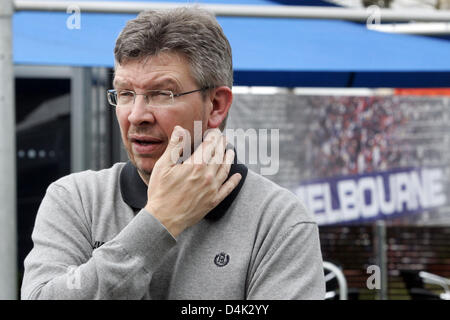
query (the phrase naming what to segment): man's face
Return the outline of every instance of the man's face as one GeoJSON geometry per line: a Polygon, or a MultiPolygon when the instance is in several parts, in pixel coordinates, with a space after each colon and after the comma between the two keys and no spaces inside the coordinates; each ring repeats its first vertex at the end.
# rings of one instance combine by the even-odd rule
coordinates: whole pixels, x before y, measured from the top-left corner
{"type": "MultiPolygon", "coordinates": [[[[193,140],[194,134],[194,121],[202,121],[203,133],[207,128],[208,116],[213,104],[209,99],[203,99],[201,91],[182,96],[176,97],[173,105],[166,107],[154,107],[146,105],[146,97],[137,94],[134,105],[127,107],[116,106],[116,114],[121,132],[121,136],[131,162],[136,166],[144,180],[148,178],[156,162],[165,151],[172,132],[175,126],[179,125],[188,130],[193,140]]],[[[148,90],[171,90],[175,94],[199,89],[191,75],[189,64],[183,56],[175,53],[166,53],[156,56],[152,56],[142,60],[133,60],[116,66],[114,84],[116,90],[132,90],[141,95],[148,90]]]]}

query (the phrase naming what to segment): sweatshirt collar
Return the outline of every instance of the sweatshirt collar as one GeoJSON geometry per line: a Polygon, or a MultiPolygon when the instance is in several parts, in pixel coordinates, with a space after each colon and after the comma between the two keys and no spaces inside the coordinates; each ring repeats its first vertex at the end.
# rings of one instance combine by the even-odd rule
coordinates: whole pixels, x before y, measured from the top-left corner
{"type": "MultiPolygon", "coordinates": [[[[147,200],[147,186],[140,176],[135,166],[129,161],[128,161],[122,169],[120,175],[120,188],[122,197],[125,203],[127,203],[136,213],[145,207],[147,200]]],[[[216,207],[206,215],[205,219],[212,220],[218,220],[229,208],[238,194],[246,178],[249,169],[243,164],[238,163],[236,154],[234,161],[231,166],[228,178],[236,173],[240,173],[242,177],[237,187],[216,207]]]]}

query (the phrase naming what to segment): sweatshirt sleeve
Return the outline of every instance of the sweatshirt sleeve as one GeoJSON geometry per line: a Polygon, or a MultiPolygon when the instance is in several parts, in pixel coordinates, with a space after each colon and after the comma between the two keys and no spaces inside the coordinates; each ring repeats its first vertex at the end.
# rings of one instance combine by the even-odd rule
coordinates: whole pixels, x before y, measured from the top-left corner
{"type": "Polygon", "coordinates": [[[249,285],[247,298],[253,300],[275,300],[279,299],[288,300],[322,300],[325,296],[325,284],[322,258],[317,224],[314,222],[299,222],[291,227],[285,232],[277,237],[269,251],[265,253],[257,268],[253,274],[249,285]]]}
{"type": "Polygon", "coordinates": [[[38,211],[32,237],[34,246],[25,260],[25,270],[22,286],[21,299],[142,299],[149,289],[149,285],[154,271],[170,249],[176,245],[176,241],[158,220],[145,210],[141,210],[132,220],[116,237],[94,250],[92,246],[90,225],[82,211],[80,204],[70,200],[69,193],[64,187],[52,184],[48,189],[38,211]]]}

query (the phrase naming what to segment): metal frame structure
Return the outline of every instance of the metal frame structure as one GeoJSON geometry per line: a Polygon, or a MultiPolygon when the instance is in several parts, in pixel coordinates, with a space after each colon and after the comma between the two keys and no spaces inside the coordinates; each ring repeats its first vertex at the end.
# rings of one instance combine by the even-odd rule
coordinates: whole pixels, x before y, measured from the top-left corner
{"type": "Polygon", "coordinates": [[[440,298],[443,300],[450,300],[450,280],[444,277],[439,276],[428,272],[422,271],[420,272],[419,273],[419,277],[423,279],[424,283],[436,285],[440,286],[444,291],[445,292],[440,294],[440,298]]]}
{"type": "MultiPolygon", "coordinates": [[[[336,278],[338,283],[339,289],[339,300],[347,300],[348,298],[348,293],[347,282],[344,274],[340,268],[329,262],[325,261],[324,260],[323,265],[324,270],[328,270],[330,273],[324,277],[326,282],[330,281],[335,278],[336,278]]],[[[330,293],[332,292],[327,292],[325,295],[330,294],[329,297],[325,297],[330,299],[334,297],[334,295],[330,293]]]]}
{"type": "MultiPolygon", "coordinates": [[[[2,177],[0,184],[0,255],[2,259],[0,266],[0,299],[17,299],[17,273],[16,269],[17,249],[16,220],[16,200],[15,139],[14,75],[12,53],[12,18],[14,11],[55,11],[66,12],[69,7],[75,6],[83,12],[122,13],[137,13],[144,10],[152,9],[168,8],[187,4],[185,3],[128,2],[108,2],[92,1],[88,2],[72,1],[6,0],[2,0],[0,12],[0,102],[2,114],[0,118],[0,170],[2,177]]],[[[398,11],[383,9],[374,11],[362,9],[334,8],[298,6],[270,6],[201,4],[200,6],[208,9],[218,16],[265,17],[284,18],[334,19],[367,22],[371,19],[379,19],[385,22],[405,22],[409,21],[438,22],[450,22],[450,11],[440,11],[406,10],[398,11]]],[[[82,121],[86,116],[86,105],[83,97],[77,95],[89,94],[80,82],[88,77],[89,71],[79,69],[75,72],[73,99],[74,106],[73,112],[77,113],[77,122],[71,124],[80,128],[72,128],[72,132],[79,132],[72,142],[77,145],[72,147],[80,153],[77,164],[72,168],[77,171],[85,169],[86,163],[86,151],[83,147],[83,131],[85,125],[82,121]]]]}
{"type": "Polygon", "coordinates": [[[375,253],[377,257],[377,261],[376,262],[380,270],[381,275],[380,276],[381,279],[380,290],[377,290],[377,296],[379,300],[388,300],[388,277],[387,254],[388,249],[387,244],[387,239],[386,224],[384,220],[379,220],[381,221],[376,221],[374,228],[375,239],[375,253]]]}
{"type": "MultiPolygon", "coordinates": [[[[211,11],[218,16],[264,17],[320,19],[335,19],[365,22],[372,17],[377,17],[385,22],[394,21],[398,22],[419,21],[435,22],[450,21],[450,11],[444,11],[409,10],[371,9],[357,9],[333,7],[295,6],[251,5],[202,4],[201,6],[211,11]]],[[[186,5],[186,3],[131,2],[111,2],[91,1],[87,2],[67,1],[44,1],[16,0],[14,3],[16,11],[24,10],[31,11],[35,10],[42,11],[61,11],[65,12],[69,6],[74,6],[78,8],[83,12],[120,13],[138,13],[144,10],[153,9],[169,8],[186,5]]]]}
{"type": "Polygon", "coordinates": [[[74,67],[71,79],[71,130],[71,144],[71,172],[78,172],[89,168],[90,148],[85,147],[86,142],[91,141],[92,126],[90,126],[91,112],[91,87],[90,85],[92,77],[91,69],[82,67],[74,67]]]}
{"type": "Polygon", "coordinates": [[[450,35],[450,23],[439,22],[429,23],[421,23],[403,23],[381,24],[367,24],[367,28],[371,30],[382,32],[391,33],[407,34],[422,35],[428,35],[433,36],[450,35]]]}
{"type": "Polygon", "coordinates": [[[12,49],[12,26],[13,4],[12,0],[3,0],[0,9],[0,105],[1,109],[0,124],[0,171],[2,175],[0,182],[0,255],[1,259],[0,268],[0,299],[14,299],[17,294],[17,258],[16,203],[16,163],[15,136],[14,79],[12,49]]]}

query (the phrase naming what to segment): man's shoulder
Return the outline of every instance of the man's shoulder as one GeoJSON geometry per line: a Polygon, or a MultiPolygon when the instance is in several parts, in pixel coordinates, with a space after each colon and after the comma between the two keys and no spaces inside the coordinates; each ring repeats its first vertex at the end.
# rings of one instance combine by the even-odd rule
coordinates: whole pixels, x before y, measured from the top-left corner
{"type": "Polygon", "coordinates": [[[266,177],[250,169],[248,169],[248,178],[250,182],[259,185],[263,188],[268,190],[272,190],[280,192],[290,192],[290,191],[274,182],[266,177]]]}
{"type": "Polygon", "coordinates": [[[273,218],[278,217],[292,221],[292,223],[303,222],[310,222],[315,223],[315,220],[313,216],[305,206],[301,199],[296,196],[293,192],[279,185],[267,178],[249,169],[245,183],[245,187],[242,191],[242,197],[245,202],[249,204],[260,212],[268,212],[273,218]]]}
{"type": "Polygon", "coordinates": [[[251,192],[253,197],[258,198],[274,198],[271,200],[281,200],[291,202],[301,202],[300,198],[299,198],[291,191],[284,187],[283,187],[264,176],[261,175],[249,169],[246,181],[247,186],[247,190],[251,192]]]}
{"type": "Polygon", "coordinates": [[[73,188],[82,189],[86,188],[90,189],[95,188],[108,188],[118,183],[119,179],[120,173],[125,164],[126,163],[120,162],[115,164],[109,168],[98,170],[87,170],[69,174],[60,178],[52,183],[48,188],[53,188],[58,187],[67,189],[69,191],[73,189],[73,188]]]}

